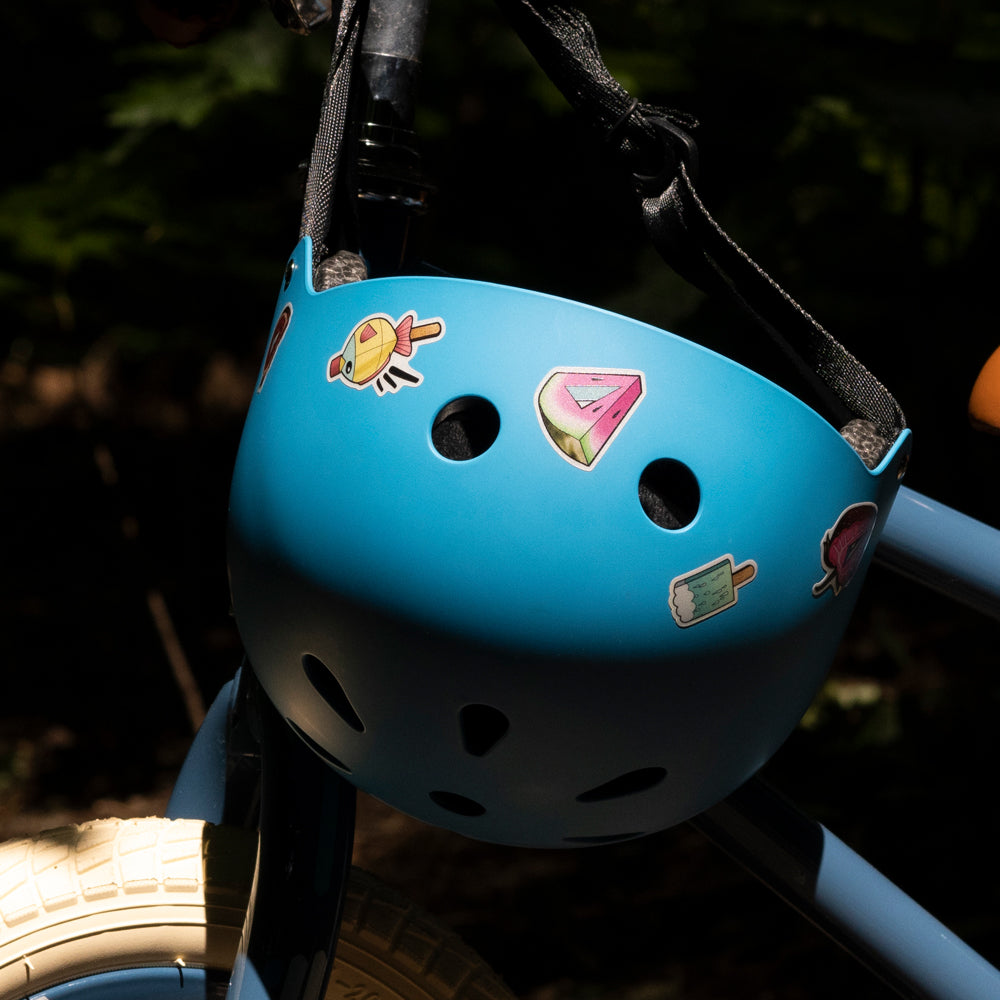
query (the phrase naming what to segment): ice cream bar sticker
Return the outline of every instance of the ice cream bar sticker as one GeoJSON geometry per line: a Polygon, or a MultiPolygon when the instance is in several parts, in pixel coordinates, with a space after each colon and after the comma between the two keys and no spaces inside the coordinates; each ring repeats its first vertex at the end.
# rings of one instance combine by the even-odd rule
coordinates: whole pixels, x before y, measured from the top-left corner
{"type": "Polygon", "coordinates": [[[751,582],[757,575],[757,565],[752,559],[736,566],[732,556],[727,554],[723,557],[676,578],[671,582],[669,603],[672,615],[677,625],[683,628],[689,627],[730,608],[737,603],[739,588],[751,582]]]}

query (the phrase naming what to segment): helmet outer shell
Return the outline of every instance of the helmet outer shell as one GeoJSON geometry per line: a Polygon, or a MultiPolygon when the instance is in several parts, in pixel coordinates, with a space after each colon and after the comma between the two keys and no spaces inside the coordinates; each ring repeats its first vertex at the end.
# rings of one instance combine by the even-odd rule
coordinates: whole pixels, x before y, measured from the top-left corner
{"type": "Polygon", "coordinates": [[[231,494],[229,552],[234,612],[251,663],[269,696],[304,740],[359,787],[428,822],[496,842],[537,847],[600,843],[664,829],[718,802],[756,771],[790,733],[824,678],[893,499],[909,445],[905,432],[877,470],[869,470],[835,429],[798,399],[742,366],[661,329],[578,303],[509,287],[441,277],[376,279],[313,292],[308,238],[297,246],[276,307],[272,336],[245,425],[231,494]],[[468,461],[439,453],[432,430],[441,411],[465,408],[498,416],[493,443],[468,461]],[[696,493],[683,528],[655,524],[640,501],[639,481],[648,467],[670,469],[667,488],[696,493]],[[618,410],[613,420],[599,404],[603,393],[618,410]]]}

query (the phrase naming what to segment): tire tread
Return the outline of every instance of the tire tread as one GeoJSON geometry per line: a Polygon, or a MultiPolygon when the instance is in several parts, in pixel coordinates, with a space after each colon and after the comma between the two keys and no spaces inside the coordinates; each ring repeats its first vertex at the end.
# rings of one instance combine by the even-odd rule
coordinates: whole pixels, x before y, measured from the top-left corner
{"type": "MultiPolygon", "coordinates": [[[[0,844],[0,1000],[11,1000],[73,977],[137,965],[178,963],[224,970],[231,967],[248,898],[256,847],[256,833],[194,821],[151,818],[125,820],[107,819],[44,831],[36,836],[0,844]]],[[[368,873],[354,867],[349,878],[337,954],[325,1000],[513,1000],[513,996],[480,957],[430,915],[368,873]]]]}

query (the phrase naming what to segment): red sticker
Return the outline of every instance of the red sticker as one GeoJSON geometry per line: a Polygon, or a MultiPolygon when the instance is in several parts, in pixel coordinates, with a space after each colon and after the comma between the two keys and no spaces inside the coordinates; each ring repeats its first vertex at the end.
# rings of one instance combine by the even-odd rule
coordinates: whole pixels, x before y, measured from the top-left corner
{"type": "Polygon", "coordinates": [[[833,527],[825,533],[821,543],[821,562],[825,576],[813,586],[812,593],[816,598],[830,588],[836,596],[849,584],[858,571],[873,534],[878,510],[874,503],[863,502],[851,506],[844,510],[833,527]]]}
{"type": "Polygon", "coordinates": [[[285,335],[290,324],[293,310],[292,303],[287,303],[280,314],[269,339],[262,370],[256,391],[260,392],[274,361],[278,349],[285,335]]]}

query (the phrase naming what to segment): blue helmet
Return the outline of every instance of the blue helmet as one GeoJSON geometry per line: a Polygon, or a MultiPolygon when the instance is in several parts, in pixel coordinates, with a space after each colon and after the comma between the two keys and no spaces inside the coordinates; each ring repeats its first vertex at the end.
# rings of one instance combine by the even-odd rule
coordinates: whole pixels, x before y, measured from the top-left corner
{"type": "Polygon", "coordinates": [[[318,292],[313,287],[312,245],[306,236],[289,262],[236,463],[230,510],[230,572],[236,619],[253,669],[273,703],[305,742],[358,787],[423,820],[492,842],[547,847],[601,843],[658,831],[710,807],[751,776],[787,737],[827,673],[900,479],[910,445],[904,430],[871,468],[842,433],[795,396],[725,357],[651,325],[549,295],[450,277],[400,277],[354,281],[318,292]]]}

